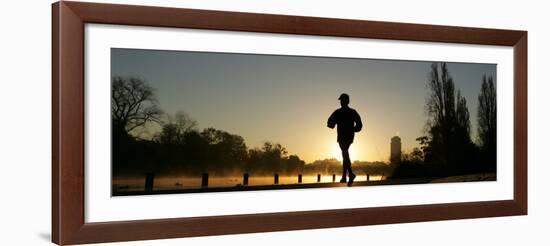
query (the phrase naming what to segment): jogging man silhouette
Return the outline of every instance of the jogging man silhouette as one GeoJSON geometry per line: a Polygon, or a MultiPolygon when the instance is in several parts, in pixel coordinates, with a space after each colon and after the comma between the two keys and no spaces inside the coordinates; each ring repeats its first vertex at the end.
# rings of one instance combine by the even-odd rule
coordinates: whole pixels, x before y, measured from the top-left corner
{"type": "Polygon", "coordinates": [[[351,186],[356,176],[352,171],[349,153],[349,146],[353,143],[355,132],[360,132],[363,126],[359,114],[353,109],[348,106],[350,101],[349,95],[345,93],[342,93],[339,98],[341,107],[333,112],[330,116],[327,122],[327,126],[332,129],[337,125],[337,141],[342,152],[343,166],[342,177],[339,183],[346,183],[346,173],[349,177],[349,180],[346,185],[351,186]]]}

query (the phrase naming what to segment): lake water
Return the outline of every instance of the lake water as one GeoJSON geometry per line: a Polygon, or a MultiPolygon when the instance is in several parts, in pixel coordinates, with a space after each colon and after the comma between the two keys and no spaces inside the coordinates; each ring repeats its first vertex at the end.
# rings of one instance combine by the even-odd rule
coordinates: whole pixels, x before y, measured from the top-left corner
{"type": "MultiPolygon", "coordinates": [[[[197,188],[201,188],[202,177],[197,176],[167,177],[159,176],[154,178],[154,190],[171,190],[197,188]]],[[[114,178],[112,185],[115,190],[128,191],[143,190],[145,183],[145,177],[142,178],[132,177],[130,178],[114,178]]],[[[211,176],[208,180],[208,187],[233,187],[243,184],[243,177],[231,176],[211,176]]],[[[274,185],[274,176],[250,176],[248,186],[269,185],[274,185]]],[[[294,176],[279,176],[279,184],[298,184],[298,175],[294,176]]],[[[317,183],[317,175],[302,175],[302,183],[317,183]]],[[[320,183],[333,183],[332,175],[322,175],[321,178],[320,183]]],[[[377,181],[385,179],[385,177],[378,175],[370,175],[369,180],[372,181],[377,181]]],[[[355,181],[366,181],[367,179],[366,174],[357,174],[355,181]]],[[[335,182],[339,182],[341,176],[337,175],[335,182]]]]}

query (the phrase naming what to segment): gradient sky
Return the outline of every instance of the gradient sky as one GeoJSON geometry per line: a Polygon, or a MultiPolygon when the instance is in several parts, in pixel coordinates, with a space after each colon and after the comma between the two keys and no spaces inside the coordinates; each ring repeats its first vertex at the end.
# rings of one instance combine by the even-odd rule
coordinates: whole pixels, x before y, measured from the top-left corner
{"type": "MultiPolygon", "coordinates": [[[[111,49],[111,71],[113,76],[134,76],[145,80],[154,88],[161,108],[167,113],[172,114],[182,110],[197,121],[200,128],[212,127],[243,136],[248,147],[260,147],[263,141],[277,142],[285,146],[290,154],[296,154],[306,162],[333,157],[340,158],[336,141],[336,131],[326,127],[327,118],[339,105],[338,96],[344,92],[349,94],[351,99],[350,106],[358,111],[363,120],[364,128],[356,137],[350,150],[352,160],[375,161],[389,159],[390,138],[395,135],[401,136],[404,152],[417,146],[416,138],[422,135],[427,117],[424,110],[427,80],[431,62],[314,57],[170,51],[125,49],[111,49]]],[[[496,77],[496,64],[447,63],[456,86],[466,98],[472,125],[472,136],[476,138],[477,100],[483,74],[496,77]]],[[[149,127],[143,135],[147,136],[159,131],[159,127],[149,127]]]]}

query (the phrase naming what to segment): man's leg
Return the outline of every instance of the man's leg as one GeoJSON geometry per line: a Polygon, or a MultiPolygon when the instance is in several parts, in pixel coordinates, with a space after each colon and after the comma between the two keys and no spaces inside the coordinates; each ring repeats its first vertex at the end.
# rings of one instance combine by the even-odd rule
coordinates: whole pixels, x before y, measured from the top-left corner
{"type": "Polygon", "coordinates": [[[340,143],[340,147],[342,151],[343,160],[344,178],[347,171],[348,177],[349,175],[348,186],[351,186],[356,176],[352,171],[351,166],[351,161],[349,155],[349,148],[351,144],[352,143],[340,143]]]}
{"type": "Polygon", "coordinates": [[[349,178],[348,183],[347,181],[348,186],[352,186],[353,183],[355,178],[356,178],[356,176],[352,171],[350,158],[349,160],[349,153],[348,155],[348,161],[347,170],[349,178]]]}
{"type": "Polygon", "coordinates": [[[340,143],[339,141],[339,145],[342,152],[342,161],[343,166],[342,177],[341,182],[345,183],[346,181],[346,174],[351,174],[351,163],[349,155],[349,150],[350,144],[346,143],[340,143]]]}

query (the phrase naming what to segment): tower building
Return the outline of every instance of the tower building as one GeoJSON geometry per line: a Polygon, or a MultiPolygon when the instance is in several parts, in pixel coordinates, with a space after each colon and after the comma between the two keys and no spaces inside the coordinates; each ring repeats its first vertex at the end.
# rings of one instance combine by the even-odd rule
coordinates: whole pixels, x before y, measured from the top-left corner
{"type": "Polygon", "coordinates": [[[391,138],[390,151],[390,162],[392,163],[396,163],[401,161],[401,139],[399,136],[395,136],[391,138]]]}

